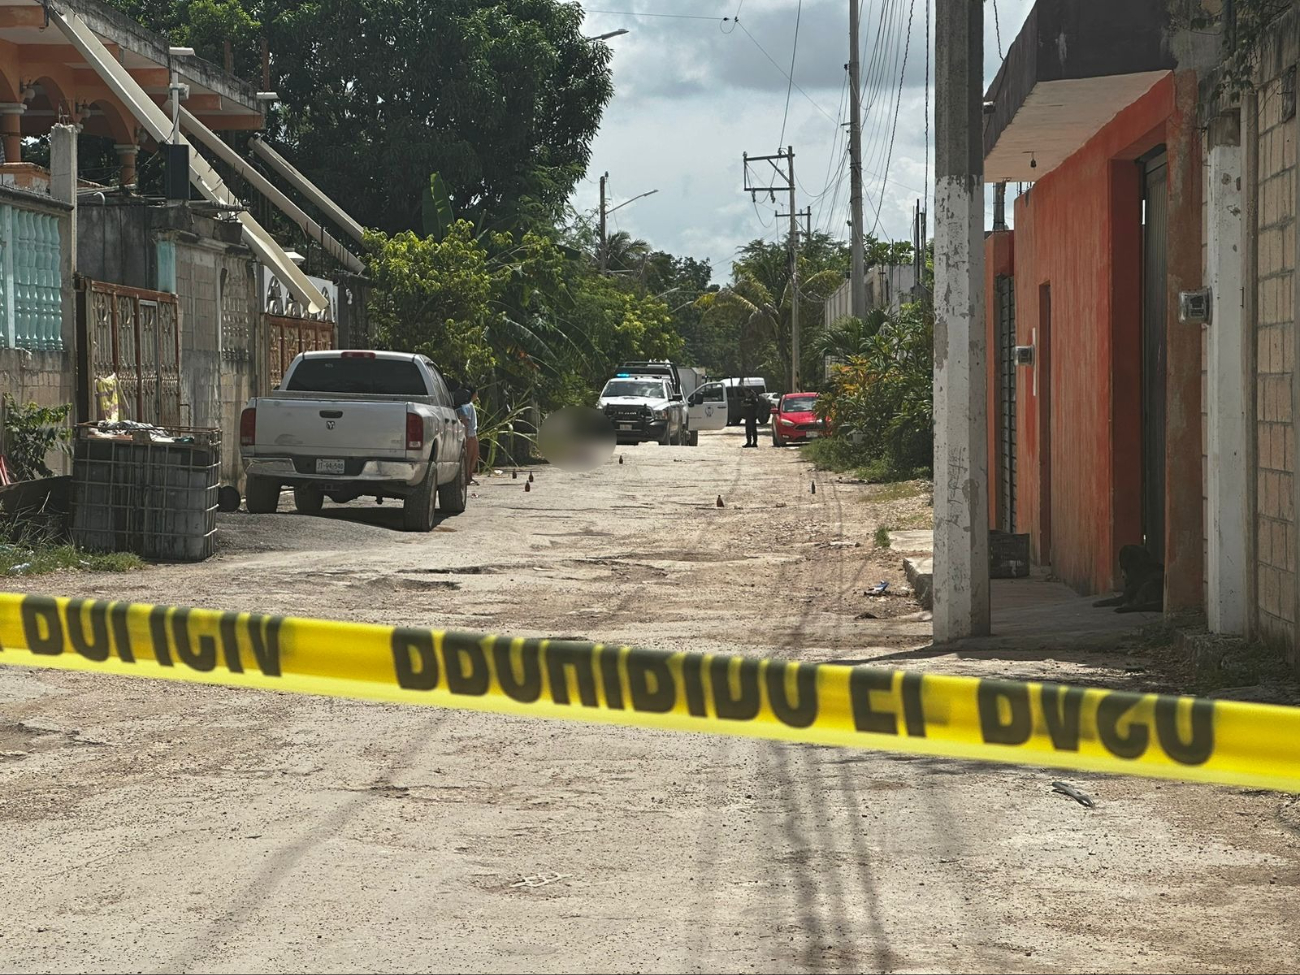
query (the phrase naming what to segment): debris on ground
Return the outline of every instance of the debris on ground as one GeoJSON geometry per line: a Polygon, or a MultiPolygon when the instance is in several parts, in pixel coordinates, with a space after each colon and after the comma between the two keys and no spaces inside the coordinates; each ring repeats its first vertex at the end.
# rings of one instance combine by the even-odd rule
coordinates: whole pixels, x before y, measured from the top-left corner
{"type": "Polygon", "coordinates": [[[1067,796],[1073,799],[1082,805],[1088,808],[1095,808],[1095,802],[1091,797],[1065,782],[1057,781],[1052,783],[1053,792],[1067,796]]]}

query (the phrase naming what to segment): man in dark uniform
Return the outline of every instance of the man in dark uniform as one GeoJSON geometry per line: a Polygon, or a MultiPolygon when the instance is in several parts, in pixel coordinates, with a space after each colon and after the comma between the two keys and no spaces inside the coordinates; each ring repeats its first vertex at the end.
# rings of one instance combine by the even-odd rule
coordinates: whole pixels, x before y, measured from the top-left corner
{"type": "Polygon", "coordinates": [[[759,405],[756,391],[751,387],[743,391],[741,415],[745,425],[746,433],[746,440],[745,447],[758,447],[758,419],[759,405]]]}

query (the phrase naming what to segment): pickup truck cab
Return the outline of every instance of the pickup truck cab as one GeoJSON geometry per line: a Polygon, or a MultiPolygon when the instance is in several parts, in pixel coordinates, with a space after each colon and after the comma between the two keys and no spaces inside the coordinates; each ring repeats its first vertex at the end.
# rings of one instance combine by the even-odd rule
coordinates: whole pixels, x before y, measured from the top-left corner
{"type": "Polygon", "coordinates": [[[434,524],[435,501],[444,513],[459,513],[466,508],[465,429],[453,407],[451,394],[435,365],[423,355],[377,351],[319,351],[299,354],[290,365],[279,388],[269,396],[251,399],[240,420],[240,451],[246,471],[246,506],[251,513],[275,512],[282,486],[293,487],[296,510],[309,515],[320,512],[325,496],[338,504],[367,496],[402,499],[406,531],[430,531],[434,524]]]}
{"type": "Polygon", "coordinates": [[[671,381],[659,375],[620,375],[608,381],[599,397],[598,407],[610,419],[618,444],[632,444],[653,440],[663,445],[685,445],[688,441],[688,421],[686,405],[681,395],[673,389],[671,381]]]}

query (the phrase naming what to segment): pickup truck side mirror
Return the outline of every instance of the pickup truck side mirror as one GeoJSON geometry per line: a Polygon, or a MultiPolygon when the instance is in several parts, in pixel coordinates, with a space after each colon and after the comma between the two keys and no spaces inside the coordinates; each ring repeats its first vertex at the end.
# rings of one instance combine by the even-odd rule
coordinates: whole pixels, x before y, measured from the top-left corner
{"type": "Polygon", "coordinates": [[[697,393],[693,393],[689,398],[689,405],[698,405],[702,403],[702,399],[701,395],[697,393]]]}

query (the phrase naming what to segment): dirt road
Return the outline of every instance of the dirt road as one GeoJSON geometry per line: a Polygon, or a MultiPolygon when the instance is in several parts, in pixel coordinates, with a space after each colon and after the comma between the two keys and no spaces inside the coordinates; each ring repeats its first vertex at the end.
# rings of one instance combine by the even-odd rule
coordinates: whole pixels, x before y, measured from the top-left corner
{"type": "MultiPolygon", "coordinates": [[[[0,820],[6,833],[0,971],[858,972],[1295,971],[1300,965],[1300,807],[1289,797],[1086,775],[1068,778],[1099,801],[1092,811],[1050,791],[1055,773],[756,742],[0,668],[0,820]]],[[[916,527],[930,512],[920,490],[879,490],[819,476],[816,495],[798,451],[740,450],[740,435],[726,430],[694,448],[626,447],[623,462],[584,476],[540,468],[531,493],[509,476],[483,479],[467,512],[424,537],[401,534],[396,506],[328,508],[324,517],[223,515],[223,553],[208,565],[154,568],[130,576],[64,575],[28,581],[28,590],[374,621],[622,640],[666,649],[715,648],[819,660],[869,660],[929,641],[908,600],[867,600],[862,590],[884,578],[901,585],[897,556],[872,546],[877,525],[916,527]]],[[[940,657],[909,664],[965,672],[1119,681],[1123,671],[1069,659],[1023,661],[940,657]]]]}

